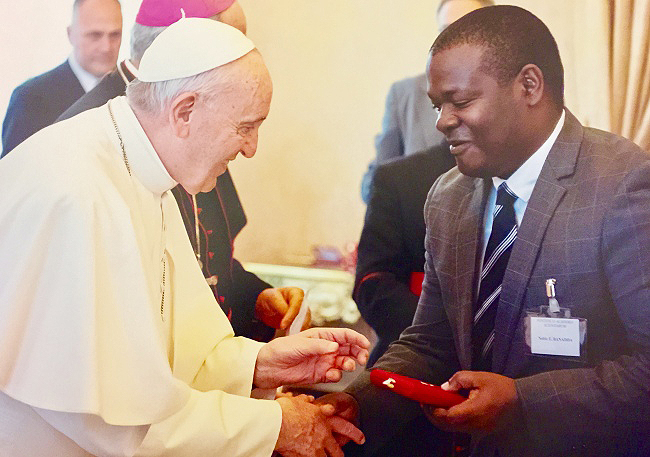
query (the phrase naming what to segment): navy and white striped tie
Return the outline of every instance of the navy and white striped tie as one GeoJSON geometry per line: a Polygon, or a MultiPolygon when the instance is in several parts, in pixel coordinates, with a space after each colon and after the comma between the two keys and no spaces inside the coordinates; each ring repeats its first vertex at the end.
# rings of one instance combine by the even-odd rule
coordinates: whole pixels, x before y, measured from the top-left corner
{"type": "Polygon", "coordinates": [[[502,284],[503,278],[517,233],[517,225],[513,206],[517,197],[504,182],[499,187],[493,215],[492,229],[485,252],[479,289],[479,295],[474,310],[474,324],[472,336],[473,352],[473,370],[491,371],[492,351],[494,336],[494,326],[502,284]]]}

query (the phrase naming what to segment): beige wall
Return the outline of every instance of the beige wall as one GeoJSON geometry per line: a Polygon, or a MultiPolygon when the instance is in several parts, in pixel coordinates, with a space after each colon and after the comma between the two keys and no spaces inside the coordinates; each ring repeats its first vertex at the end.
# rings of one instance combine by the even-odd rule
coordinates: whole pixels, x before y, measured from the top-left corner
{"type": "MultiPolygon", "coordinates": [[[[328,2],[285,0],[240,0],[248,16],[249,34],[264,54],[274,80],[274,97],[270,116],[261,131],[258,153],[253,160],[239,159],[230,166],[250,222],[236,242],[236,255],[241,260],[287,264],[309,262],[312,244],[326,244],[341,247],[348,241],[357,242],[362,227],[365,207],[360,198],[360,179],[374,153],[373,138],[380,128],[386,92],[394,80],[424,71],[427,51],[436,34],[434,17],[437,1],[359,0],[336,0],[328,2]]],[[[574,63],[578,54],[588,77],[606,87],[606,74],[595,71],[590,61],[599,58],[576,51],[576,40],[589,22],[583,14],[599,2],[591,0],[520,0],[512,3],[531,10],[547,23],[558,42],[565,65],[567,84],[567,105],[582,118],[596,124],[606,109],[599,108],[590,113],[588,104],[578,105],[577,94],[587,92],[583,83],[579,85],[574,63]]],[[[602,37],[591,35],[596,42],[602,37]]]]}

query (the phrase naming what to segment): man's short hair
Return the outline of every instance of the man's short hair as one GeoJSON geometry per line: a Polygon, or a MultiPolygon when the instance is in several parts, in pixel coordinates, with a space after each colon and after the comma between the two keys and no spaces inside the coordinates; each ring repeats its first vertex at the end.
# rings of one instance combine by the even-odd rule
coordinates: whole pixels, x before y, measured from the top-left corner
{"type": "Polygon", "coordinates": [[[538,18],[523,8],[507,5],[498,5],[478,9],[464,16],[445,29],[434,42],[430,50],[431,55],[465,44],[485,47],[482,62],[482,71],[494,77],[501,86],[513,81],[523,67],[528,64],[533,64],[539,67],[543,74],[545,86],[558,107],[564,107],[564,81],[563,68],[556,42],[546,25],[538,18]]]}
{"type": "MultiPolygon", "coordinates": [[[[496,3],[492,0],[474,0],[476,1],[483,7],[490,6],[494,6],[496,3]]],[[[436,15],[440,14],[440,11],[445,4],[454,1],[458,1],[456,0],[441,0],[436,11],[436,15]]]]}
{"type": "MultiPolygon", "coordinates": [[[[73,17],[77,12],[79,8],[86,0],[74,0],[73,5],[72,12],[73,10],[73,17]]],[[[115,0],[120,6],[121,8],[121,1],[119,0],[115,0]]]]}

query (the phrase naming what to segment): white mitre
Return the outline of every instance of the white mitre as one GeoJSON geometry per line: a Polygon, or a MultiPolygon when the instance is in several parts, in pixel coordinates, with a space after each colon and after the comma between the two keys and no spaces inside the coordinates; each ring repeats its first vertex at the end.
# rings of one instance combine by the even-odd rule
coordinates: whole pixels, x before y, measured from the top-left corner
{"type": "Polygon", "coordinates": [[[244,56],[255,48],[254,43],[239,30],[233,27],[213,19],[199,18],[183,18],[166,28],[152,43],[144,53],[139,66],[138,79],[143,82],[156,82],[165,81],[193,76],[226,64],[244,56]]]}

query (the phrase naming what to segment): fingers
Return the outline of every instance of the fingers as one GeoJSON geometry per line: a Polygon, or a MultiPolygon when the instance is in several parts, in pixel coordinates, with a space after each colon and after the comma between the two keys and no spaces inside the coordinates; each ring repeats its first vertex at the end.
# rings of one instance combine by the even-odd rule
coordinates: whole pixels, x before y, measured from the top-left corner
{"type": "Polygon", "coordinates": [[[350,352],[345,350],[345,347],[339,347],[339,355],[337,355],[336,365],[340,368],[346,371],[353,371],[356,366],[356,362],[363,366],[367,363],[368,353],[366,350],[363,350],[354,356],[344,355],[350,352]]]}
{"type": "MultiPolygon", "coordinates": [[[[322,406],[329,406],[333,407],[335,414],[349,421],[353,421],[356,420],[358,413],[358,405],[354,397],[349,394],[342,392],[334,392],[320,397],[314,402],[322,406]]],[[[326,412],[325,415],[329,415],[326,412]]]]}
{"type": "Polygon", "coordinates": [[[311,326],[311,311],[309,310],[308,309],[301,329],[303,331],[310,328],[311,326]]]}
{"type": "Polygon", "coordinates": [[[280,329],[287,329],[291,324],[298,314],[300,310],[304,297],[304,292],[302,289],[293,287],[279,288],[278,293],[280,296],[286,309],[280,325],[280,329]]]}
{"type": "Polygon", "coordinates": [[[353,355],[354,355],[359,364],[364,365],[367,363],[369,355],[369,351],[368,349],[356,348],[357,350],[353,351],[353,355]]]}
{"type": "Polygon", "coordinates": [[[301,303],[304,298],[305,294],[303,289],[296,287],[282,287],[278,289],[282,294],[288,302],[297,301],[301,303]]]}
{"type": "Polygon", "coordinates": [[[280,328],[285,331],[291,324],[294,320],[298,314],[300,310],[300,303],[296,306],[290,304],[280,323],[280,328]]]}
{"type": "Polygon", "coordinates": [[[493,387],[496,382],[503,380],[508,381],[509,379],[499,375],[481,372],[462,371],[453,375],[448,383],[443,384],[443,388],[454,390],[463,389],[469,389],[469,395],[467,400],[448,409],[435,409],[423,406],[425,413],[432,423],[443,430],[474,433],[479,432],[490,432],[499,425],[504,413],[513,402],[510,398],[516,398],[516,391],[514,385],[510,388],[510,384],[506,382],[502,383],[503,387],[493,387]]]}
{"type": "Polygon", "coordinates": [[[346,371],[351,371],[355,369],[354,364],[355,359],[360,365],[365,365],[368,359],[369,352],[368,349],[370,344],[367,338],[359,333],[349,329],[341,328],[314,328],[303,331],[298,335],[317,340],[327,340],[339,342],[338,356],[353,356],[342,359],[337,363],[337,367],[346,371]]]}
{"type": "Polygon", "coordinates": [[[324,446],[328,456],[331,457],[344,457],[344,453],[334,437],[330,433],[324,440],[324,446]]]}
{"type": "Polygon", "coordinates": [[[342,378],[342,374],[341,371],[335,368],[329,368],[325,374],[326,382],[338,382],[342,378]]]}
{"type": "Polygon", "coordinates": [[[436,408],[430,405],[421,405],[426,417],[439,429],[452,432],[457,431],[466,431],[463,429],[459,428],[464,422],[464,416],[451,417],[448,409],[436,408]]]}
{"type": "Polygon", "coordinates": [[[341,435],[335,434],[334,437],[338,444],[341,448],[347,444],[350,440],[346,437],[341,435]]]}
{"type": "Polygon", "coordinates": [[[459,425],[465,422],[474,410],[473,406],[471,405],[468,407],[465,403],[461,408],[460,404],[448,409],[437,408],[432,412],[436,418],[443,419],[448,423],[452,425],[459,425]]]}
{"type": "Polygon", "coordinates": [[[276,398],[285,397],[293,398],[310,403],[314,403],[315,397],[311,395],[304,394],[300,394],[296,395],[291,392],[281,392],[276,395],[276,398]]]}
{"type": "Polygon", "coordinates": [[[353,371],[356,367],[355,359],[349,356],[337,355],[335,360],[334,367],[344,371],[353,371]]]}
{"type": "Polygon", "coordinates": [[[255,309],[257,315],[265,324],[274,328],[281,328],[283,318],[287,312],[288,306],[283,296],[279,290],[275,288],[269,288],[262,291],[259,295],[256,302],[255,309]]]}
{"type": "Polygon", "coordinates": [[[324,415],[328,417],[333,415],[336,414],[336,409],[334,405],[330,404],[321,404],[320,407],[321,411],[324,415]]]}
{"type": "Polygon", "coordinates": [[[370,349],[370,342],[365,336],[353,330],[345,328],[312,328],[301,333],[305,336],[312,338],[320,338],[338,342],[343,346],[344,345],[357,346],[363,349],[370,349]]]}
{"type": "MultiPolygon", "coordinates": [[[[337,353],[339,348],[339,344],[335,342],[322,339],[302,339],[302,341],[298,338],[299,345],[298,349],[303,357],[318,355],[333,354],[337,353]]],[[[294,338],[291,335],[289,338],[294,338]]]]}
{"type": "Polygon", "coordinates": [[[458,431],[449,420],[448,415],[448,411],[442,408],[436,408],[430,407],[429,413],[427,416],[435,426],[443,430],[448,431],[458,431]]]}
{"type": "Polygon", "coordinates": [[[356,443],[360,445],[365,442],[365,437],[362,431],[348,421],[338,416],[328,417],[328,422],[333,432],[337,433],[347,438],[352,440],[356,443]]]}
{"type": "Polygon", "coordinates": [[[481,372],[465,371],[459,371],[454,374],[447,383],[447,390],[452,390],[456,391],[462,389],[472,389],[480,386],[481,372]]]}
{"type": "MultiPolygon", "coordinates": [[[[355,360],[361,365],[365,365],[368,360],[369,351],[368,350],[370,343],[366,337],[352,330],[343,328],[313,328],[300,333],[310,338],[316,338],[327,339],[339,342],[339,348],[338,352],[340,356],[352,356],[351,360],[355,360]]],[[[353,370],[355,367],[344,368],[341,363],[339,367],[349,371],[353,370]]]]}

